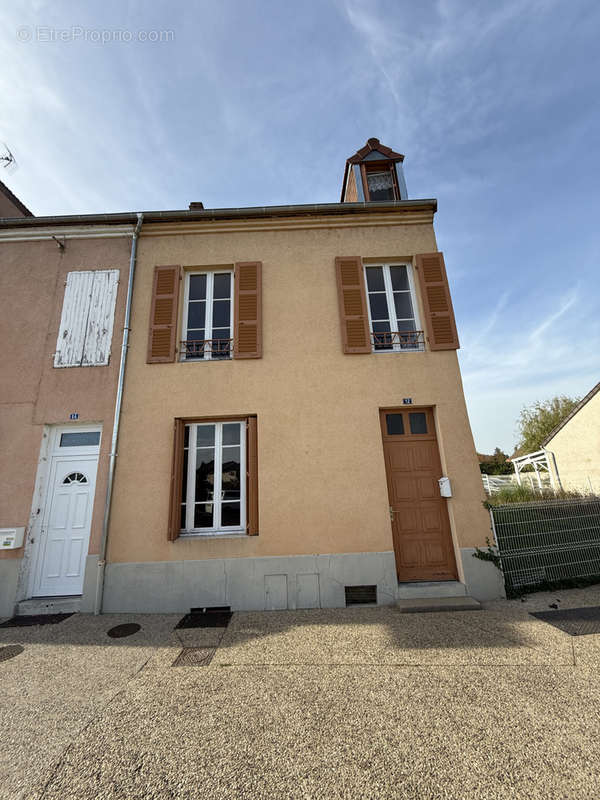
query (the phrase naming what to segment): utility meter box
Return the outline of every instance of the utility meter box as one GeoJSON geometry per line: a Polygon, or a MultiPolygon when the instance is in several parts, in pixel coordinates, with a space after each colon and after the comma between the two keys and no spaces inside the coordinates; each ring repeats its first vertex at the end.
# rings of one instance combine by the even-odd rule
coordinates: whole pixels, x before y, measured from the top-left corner
{"type": "Polygon", "coordinates": [[[25,527],[18,527],[16,528],[6,528],[0,529],[0,550],[16,549],[21,547],[23,544],[25,527]]]}
{"type": "Polygon", "coordinates": [[[440,489],[440,493],[442,497],[452,497],[452,493],[450,481],[449,477],[442,476],[438,481],[440,489]]]}

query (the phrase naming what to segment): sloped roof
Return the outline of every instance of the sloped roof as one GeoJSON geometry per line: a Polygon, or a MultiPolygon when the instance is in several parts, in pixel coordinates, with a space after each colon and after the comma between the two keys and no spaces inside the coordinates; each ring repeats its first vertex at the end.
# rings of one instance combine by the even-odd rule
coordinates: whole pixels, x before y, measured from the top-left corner
{"type": "Polygon", "coordinates": [[[347,159],[347,163],[353,164],[362,162],[371,152],[376,151],[380,152],[387,159],[395,161],[404,161],[404,155],[397,153],[390,148],[380,143],[379,139],[375,138],[369,138],[364,147],[360,148],[355,154],[347,159]]]}
{"type": "Polygon", "coordinates": [[[600,381],[586,395],[572,410],[565,418],[562,422],[558,424],[542,442],[542,447],[545,447],[554,437],[598,392],[600,392],[600,381]]]}
{"type": "Polygon", "coordinates": [[[0,181],[0,191],[12,204],[16,208],[21,211],[22,214],[27,217],[34,217],[33,213],[18,199],[2,181],[0,181]]]}

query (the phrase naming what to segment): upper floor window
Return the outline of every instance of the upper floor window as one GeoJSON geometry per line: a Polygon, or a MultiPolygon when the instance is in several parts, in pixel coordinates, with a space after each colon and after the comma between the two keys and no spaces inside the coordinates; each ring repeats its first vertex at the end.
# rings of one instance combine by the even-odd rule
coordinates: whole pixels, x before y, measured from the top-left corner
{"type": "Polygon", "coordinates": [[[229,359],[232,355],[232,299],[233,273],[229,271],[209,272],[199,273],[188,272],[185,277],[185,289],[184,314],[182,330],[185,337],[181,344],[181,360],[212,359],[229,359]]]}
{"type": "Polygon", "coordinates": [[[382,351],[424,350],[424,335],[420,327],[411,266],[404,264],[365,265],[365,272],[371,334],[373,351],[382,351]]]}
{"type": "Polygon", "coordinates": [[[87,270],[68,272],[66,282],[60,324],[54,358],[54,367],[96,366],[109,364],[119,274],[119,270],[87,270]]]}
{"type": "Polygon", "coordinates": [[[369,194],[369,200],[374,201],[384,201],[397,199],[392,171],[389,169],[384,171],[367,171],[366,175],[369,194]]]}

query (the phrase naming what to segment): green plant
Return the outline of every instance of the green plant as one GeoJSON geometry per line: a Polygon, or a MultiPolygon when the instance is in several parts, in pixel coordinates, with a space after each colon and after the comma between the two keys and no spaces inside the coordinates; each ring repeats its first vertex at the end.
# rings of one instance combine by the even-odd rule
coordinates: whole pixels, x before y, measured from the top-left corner
{"type": "Polygon", "coordinates": [[[516,453],[522,455],[537,451],[542,448],[542,443],[554,428],[562,422],[579,402],[579,398],[570,398],[564,395],[555,397],[545,401],[537,401],[530,406],[522,409],[517,425],[519,436],[519,440],[516,453]]]}
{"type": "Polygon", "coordinates": [[[504,487],[495,492],[484,501],[484,507],[488,508],[509,504],[531,502],[545,502],[558,500],[581,499],[597,499],[596,495],[573,490],[554,490],[546,487],[541,489],[523,485],[516,484],[504,487]]]}
{"type": "Polygon", "coordinates": [[[486,537],[487,550],[483,550],[478,547],[475,548],[475,552],[471,555],[475,558],[493,563],[496,568],[502,572],[501,558],[493,547],[488,537],[486,537]]]}

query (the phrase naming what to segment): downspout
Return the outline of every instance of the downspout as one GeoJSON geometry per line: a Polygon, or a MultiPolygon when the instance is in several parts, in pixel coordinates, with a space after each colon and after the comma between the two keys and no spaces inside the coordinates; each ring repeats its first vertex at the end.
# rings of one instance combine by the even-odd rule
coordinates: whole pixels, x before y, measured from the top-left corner
{"type": "Polygon", "coordinates": [[[131,249],[126,303],[120,362],[115,407],[109,464],[106,496],[99,558],[98,565],[94,611],[95,616],[102,613],[107,548],[113,486],[117,452],[117,447],[123,392],[125,369],[127,357],[129,336],[133,287],[136,263],[138,238],[143,222],[143,213],[138,213],[136,226],[133,233],[131,249]]]}

